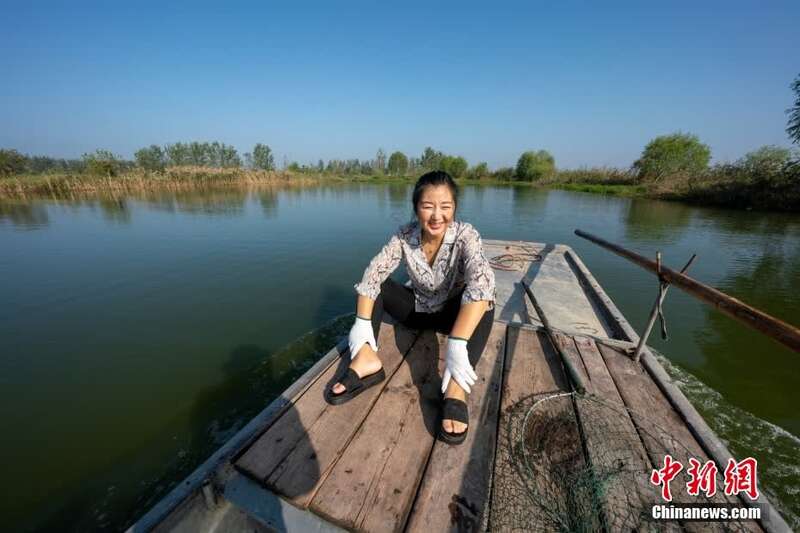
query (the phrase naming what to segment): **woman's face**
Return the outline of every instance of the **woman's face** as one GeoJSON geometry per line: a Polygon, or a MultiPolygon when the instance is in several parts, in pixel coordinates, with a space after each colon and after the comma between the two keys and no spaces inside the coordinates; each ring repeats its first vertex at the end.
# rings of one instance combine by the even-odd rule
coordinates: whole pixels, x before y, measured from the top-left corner
{"type": "Polygon", "coordinates": [[[454,215],[455,209],[455,202],[450,190],[446,185],[440,185],[438,186],[428,186],[423,189],[420,199],[417,205],[416,213],[422,230],[429,238],[439,238],[443,236],[454,215]]]}

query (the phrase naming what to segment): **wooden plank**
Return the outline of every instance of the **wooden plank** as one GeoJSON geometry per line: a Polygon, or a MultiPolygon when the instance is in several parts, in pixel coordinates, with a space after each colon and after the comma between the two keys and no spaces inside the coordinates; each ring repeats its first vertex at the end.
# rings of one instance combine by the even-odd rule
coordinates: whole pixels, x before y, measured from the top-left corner
{"type": "Polygon", "coordinates": [[[491,470],[495,453],[496,436],[505,345],[506,325],[495,321],[482,356],[475,368],[478,377],[468,398],[470,417],[468,433],[464,442],[456,447],[437,440],[434,445],[423,479],[407,524],[407,531],[415,532],[442,531],[453,528],[463,531],[475,531],[481,523],[482,514],[488,498],[491,470]]]}
{"type": "MultiPolygon", "coordinates": [[[[723,469],[732,455],[727,447],[713,431],[677,386],[673,384],[672,380],[652,353],[645,346],[641,359],[641,363],[653,380],[679,413],[692,433],[703,448],[714,460],[719,468],[723,469]]],[[[579,257],[574,251],[567,247],[565,255],[572,265],[577,275],[587,292],[603,311],[619,337],[637,343],[640,338],[579,257]]],[[[759,525],[767,532],[783,532],[792,530],[762,491],[755,503],[744,496],[739,501],[748,507],[761,506],[764,510],[759,525]]]]}
{"type": "Polygon", "coordinates": [[[309,507],[313,511],[346,528],[368,531],[398,531],[403,526],[433,443],[440,393],[441,380],[437,372],[439,345],[434,332],[428,330],[423,333],[394,376],[330,473],[321,485],[309,507]]]}
{"type": "MultiPolygon", "coordinates": [[[[290,499],[297,505],[304,506],[340,451],[361,423],[388,380],[366,391],[348,403],[337,406],[328,405],[323,396],[325,387],[334,382],[349,363],[349,354],[345,353],[338,367],[332,367],[303,394],[294,405],[237,460],[235,465],[240,471],[290,499]]],[[[414,332],[400,326],[396,327],[383,323],[379,332],[380,356],[388,377],[393,375],[416,336],[414,332]]]]}
{"type": "Polygon", "coordinates": [[[489,526],[492,531],[569,529],[570,511],[569,495],[571,487],[563,487],[563,467],[579,468],[585,464],[577,425],[568,384],[558,355],[543,333],[531,330],[508,327],[496,457],[493,477],[489,526]],[[520,457],[520,447],[523,441],[529,446],[528,453],[533,452],[538,472],[526,471],[520,457]],[[533,424],[524,428],[527,412],[534,409],[533,424]],[[549,422],[558,421],[558,429],[554,431],[549,422]]]}
{"type": "MultiPolygon", "coordinates": [[[[652,466],[606,366],[594,343],[584,342],[577,343],[570,337],[555,332],[554,338],[562,350],[586,376],[585,384],[587,396],[576,400],[576,408],[593,474],[604,491],[602,506],[605,529],[612,531],[632,530],[650,527],[652,523],[643,524],[640,513],[648,511],[658,496],[658,491],[647,480],[652,466]]],[[[665,529],[679,529],[676,524],[664,524],[665,529]]]]}
{"type": "MultiPolygon", "coordinates": [[[[666,452],[688,468],[688,460],[691,456],[704,463],[710,459],[690,431],[682,418],[675,410],[644,368],[624,353],[598,343],[597,346],[635,425],[652,464],[662,465],[666,452]]],[[[726,495],[720,490],[711,498],[689,496],[685,489],[683,474],[680,475],[679,481],[672,491],[673,499],[676,503],[707,503],[705,502],[740,504],[736,497],[726,495]]],[[[683,527],[689,531],[721,531],[725,529],[722,524],[710,522],[686,522],[683,527]]],[[[742,527],[752,531],[762,531],[756,521],[741,522],[742,527]]],[[[717,487],[723,487],[722,471],[717,474],[717,487]]]]}

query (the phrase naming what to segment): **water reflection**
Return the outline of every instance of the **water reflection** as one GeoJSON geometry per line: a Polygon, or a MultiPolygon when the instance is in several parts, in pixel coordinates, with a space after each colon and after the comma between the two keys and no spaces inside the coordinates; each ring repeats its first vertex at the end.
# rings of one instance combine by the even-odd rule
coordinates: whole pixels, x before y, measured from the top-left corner
{"type": "Polygon", "coordinates": [[[386,192],[390,201],[390,207],[394,209],[400,209],[411,206],[411,194],[414,189],[407,184],[404,183],[398,184],[393,183],[386,186],[386,192]]]}
{"type": "Polygon", "coordinates": [[[543,190],[528,186],[514,186],[512,189],[512,213],[516,223],[525,226],[527,222],[532,222],[537,218],[542,216],[546,212],[549,196],[548,192],[543,190]]]}
{"type": "Polygon", "coordinates": [[[256,192],[263,214],[265,218],[275,218],[278,213],[278,197],[277,190],[273,189],[264,189],[256,192]]]}
{"type": "MultiPolygon", "coordinates": [[[[800,434],[800,421],[796,416],[796,407],[800,402],[800,392],[797,388],[797,380],[785,379],[787,375],[800,379],[800,362],[795,353],[769,338],[731,319],[709,306],[705,306],[705,327],[695,333],[696,342],[706,357],[705,365],[700,369],[702,380],[716,388],[724,388],[731,391],[727,395],[732,403],[746,409],[753,397],[760,397],[760,407],[769,419],[795,434],[800,434]],[[767,392],[764,388],[764,383],[771,383],[767,392]]],[[[788,296],[795,293],[800,274],[800,246],[788,251],[785,246],[765,242],[759,256],[736,264],[736,270],[724,278],[718,285],[724,292],[731,294],[753,306],[790,323],[800,316],[800,301],[788,296]]]]}
{"type": "Polygon", "coordinates": [[[35,203],[0,202],[0,222],[10,221],[16,228],[26,230],[34,230],[41,229],[49,225],[49,219],[47,211],[43,204],[35,203]]]}
{"type": "Polygon", "coordinates": [[[771,213],[725,210],[724,209],[705,208],[696,210],[695,217],[699,223],[716,231],[731,235],[752,235],[760,238],[765,235],[782,236],[800,236],[800,222],[797,216],[787,213],[771,213]]]}
{"type": "Polygon", "coordinates": [[[103,198],[98,202],[106,220],[110,222],[122,224],[127,224],[131,222],[131,213],[129,208],[125,199],[121,198],[103,198]]]}
{"type": "Polygon", "coordinates": [[[678,242],[691,222],[694,208],[682,204],[653,201],[649,200],[633,199],[629,202],[625,218],[625,239],[638,242],[655,243],[662,245],[678,242]]]}

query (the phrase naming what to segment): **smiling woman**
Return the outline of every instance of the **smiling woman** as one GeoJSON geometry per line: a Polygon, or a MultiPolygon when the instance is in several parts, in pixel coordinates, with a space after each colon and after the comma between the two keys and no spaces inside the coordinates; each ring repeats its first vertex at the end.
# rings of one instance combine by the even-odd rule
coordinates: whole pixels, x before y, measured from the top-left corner
{"type": "Polygon", "coordinates": [[[448,335],[445,369],[442,388],[444,395],[440,439],[455,444],[464,441],[469,420],[465,399],[477,377],[474,369],[487,342],[494,316],[495,284],[494,275],[483,251],[480,235],[469,223],[454,220],[457,203],[457,186],[447,172],[435,171],[423,175],[416,184],[412,198],[417,220],[401,227],[368,266],[360,283],[354,286],[358,293],[357,314],[349,339],[352,361],[346,375],[325,393],[329,403],[342,404],[385,378],[376,341],[384,309],[398,321],[414,329],[435,329],[448,335]],[[413,287],[402,286],[388,278],[403,258],[413,287]]]}

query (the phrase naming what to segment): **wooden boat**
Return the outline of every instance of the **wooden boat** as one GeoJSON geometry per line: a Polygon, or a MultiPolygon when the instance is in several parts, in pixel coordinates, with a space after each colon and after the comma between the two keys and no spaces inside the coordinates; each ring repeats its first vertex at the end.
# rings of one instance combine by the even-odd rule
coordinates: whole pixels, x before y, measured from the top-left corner
{"type": "MultiPolygon", "coordinates": [[[[350,360],[342,341],[131,527],[128,531],[324,531],[343,530],[386,531],[511,530],[506,519],[516,512],[516,530],[549,530],[553,528],[532,506],[511,508],[520,486],[511,482],[514,445],[508,433],[515,406],[533,398],[569,396],[571,385],[563,363],[569,363],[585,385],[587,397],[621,407],[614,416],[591,413],[576,400],[550,404],[575,423],[575,438],[562,440],[558,452],[570,451],[587,464],[607,460],[608,428],[612,426],[624,460],[642,472],[641,480],[631,483],[610,481],[604,491],[605,520],[597,526],[614,532],[642,526],[614,512],[636,499],[641,503],[659,504],[659,488],[648,483],[647,474],[662,465],[664,449],[643,428],[643,415],[698,460],[724,461],[730,454],[667,375],[655,356],[646,348],[639,363],[628,355],[638,336],[571,247],[518,241],[484,240],[486,256],[495,260],[497,289],[495,324],[476,371],[479,378],[469,399],[471,423],[466,442],[454,447],[435,439],[445,335],[431,331],[414,331],[387,321],[381,326],[379,342],[387,379],[344,405],[332,406],[324,402],[323,392],[350,360]],[[529,295],[533,293],[549,324],[546,329],[529,295]]],[[[791,531],[763,494],[758,501],[763,511],[761,519],[737,524],[748,531],[791,531]]],[[[651,522],[652,529],[684,530],[722,529],[719,524],[699,522],[651,522]]],[[[713,502],[752,506],[752,502],[719,494],[713,502]]]]}

